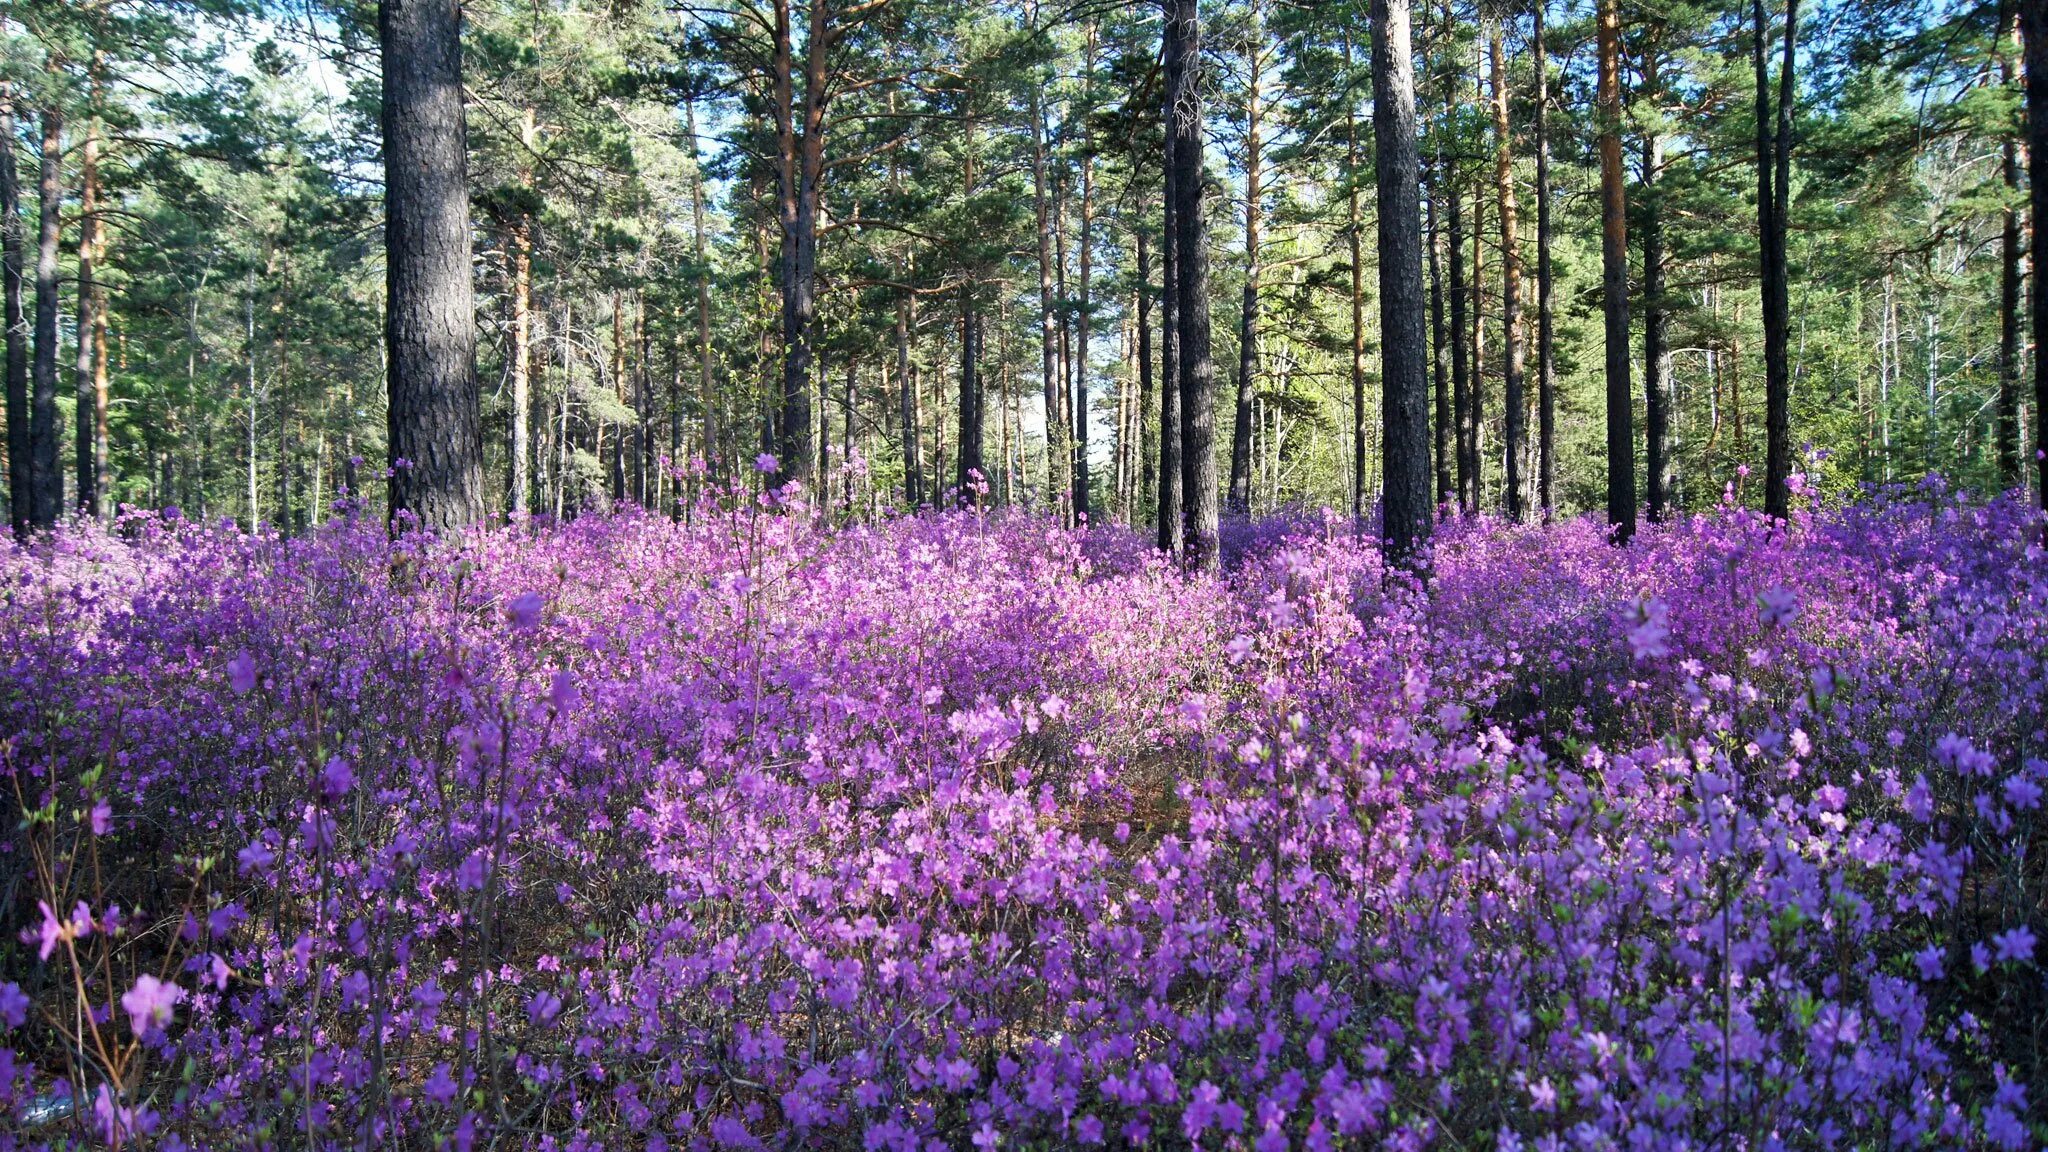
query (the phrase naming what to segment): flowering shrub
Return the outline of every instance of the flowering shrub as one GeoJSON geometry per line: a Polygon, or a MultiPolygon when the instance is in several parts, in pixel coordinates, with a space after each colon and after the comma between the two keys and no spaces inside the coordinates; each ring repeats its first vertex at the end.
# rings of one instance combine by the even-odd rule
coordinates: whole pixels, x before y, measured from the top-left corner
{"type": "Polygon", "coordinates": [[[991,1147],[2040,1148],[2048,1138],[2043,675],[2048,588],[2031,513],[1927,489],[1769,526],[1736,509],[1660,527],[1618,550],[1592,525],[1447,524],[1422,575],[1392,570],[1343,523],[1306,514],[1231,529],[1227,578],[1182,577],[1130,534],[964,510],[832,530],[763,501],[700,506],[683,522],[626,514],[433,542],[342,519],[299,541],[141,514],[0,555],[0,736],[17,816],[0,835],[8,918],[0,960],[0,1146],[548,1148],[991,1147]]]}

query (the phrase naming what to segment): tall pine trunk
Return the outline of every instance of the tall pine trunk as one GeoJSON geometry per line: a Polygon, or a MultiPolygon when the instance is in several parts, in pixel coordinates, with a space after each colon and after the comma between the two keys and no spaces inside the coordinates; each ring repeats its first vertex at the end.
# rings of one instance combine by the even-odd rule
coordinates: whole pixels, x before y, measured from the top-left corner
{"type": "Polygon", "coordinates": [[[1192,570],[1215,571],[1220,567],[1218,489],[1213,439],[1215,378],[1208,307],[1209,282],[1205,215],[1202,208],[1204,139],[1200,93],[1200,19],[1196,0],[1170,0],[1172,18],[1169,22],[1170,135],[1175,141],[1173,149],[1179,340],[1178,355],[1181,381],[1182,485],[1186,516],[1185,563],[1192,570]]]}
{"type": "Polygon", "coordinates": [[[1626,195],[1622,171],[1619,0],[1599,0],[1597,25],[1599,144],[1602,196],[1603,298],[1606,392],[1607,509],[1611,535],[1615,543],[1626,543],[1635,533],[1637,513],[1629,336],[1626,195]]]}
{"type": "MultiPolygon", "coordinates": [[[[1158,547],[1169,556],[1180,557],[1185,547],[1185,523],[1182,493],[1181,436],[1180,282],[1177,229],[1177,165],[1175,161],[1176,138],[1171,129],[1164,133],[1162,217],[1162,359],[1158,501],[1158,547]]],[[[1174,62],[1169,54],[1167,90],[1172,92],[1174,62]]],[[[1165,39],[1170,42],[1172,13],[1168,10],[1165,39]]],[[[1172,121],[1170,94],[1166,119],[1172,121]]]]}
{"type": "MultiPolygon", "coordinates": [[[[1996,448],[2001,486],[2009,488],[2026,483],[2019,457],[2019,387],[2020,355],[2021,233],[2018,203],[2020,195],[2019,126],[2014,124],[2003,134],[2001,168],[2007,201],[2001,215],[2001,293],[1996,430],[1996,448]]],[[[2001,82],[2010,91],[2017,79],[2013,52],[2017,21],[2016,0],[2002,0],[1999,6],[1998,47],[2001,82]]]]}
{"type": "MultiPolygon", "coordinates": [[[[511,287],[511,379],[508,513],[516,521],[528,513],[530,437],[529,410],[531,402],[531,298],[532,244],[531,215],[523,204],[513,218],[508,253],[511,287]]],[[[535,120],[533,109],[527,107],[522,116],[522,144],[530,152],[534,144],[535,120]]]]}
{"type": "Polygon", "coordinates": [[[1787,279],[1786,231],[1797,18],[1797,0],[1786,0],[1783,52],[1775,114],[1771,110],[1769,67],[1769,25],[1763,0],[1753,0],[1753,63],[1756,79],[1758,206],[1766,380],[1766,477],[1765,506],[1767,515],[1782,519],[1789,515],[1790,438],[1789,423],[1789,295],[1787,279]]]}
{"type": "Polygon", "coordinates": [[[1258,344],[1258,298],[1261,269],[1260,264],[1262,109],[1261,74],[1264,33],[1260,5],[1254,0],[1249,9],[1249,29],[1245,37],[1244,60],[1247,77],[1245,148],[1246,198],[1244,242],[1245,248],[1245,279],[1242,291],[1239,331],[1239,355],[1230,464],[1228,506],[1233,513],[1243,515],[1249,513],[1250,499],[1253,398],[1257,368],[1258,344]]]}
{"type": "Polygon", "coordinates": [[[1137,468],[1132,484],[1132,501],[1134,505],[1143,505],[1146,494],[1143,490],[1148,479],[1155,475],[1156,443],[1146,432],[1146,414],[1150,410],[1153,389],[1151,299],[1152,294],[1150,250],[1146,232],[1142,225],[1134,229],[1137,280],[1136,303],[1136,323],[1138,395],[1132,422],[1138,445],[1137,468]]]}
{"type": "MultiPolygon", "coordinates": [[[[2048,232],[2048,0],[2019,0],[2021,30],[2024,52],[2025,100],[2030,226],[2037,245],[2048,232]]],[[[2048,456],[2042,453],[2048,446],[2048,293],[2043,284],[2044,261],[2037,257],[2031,262],[2035,281],[2030,301],[2034,361],[2033,366],[2037,496],[2043,509],[2048,511],[2048,456]]]]}
{"type": "Polygon", "coordinates": [[[1512,170],[1512,142],[1503,30],[1497,23],[1489,39],[1492,108],[1496,138],[1496,188],[1502,252],[1503,353],[1504,357],[1505,509],[1511,521],[1524,520],[1527,504],[1523,460],[1525,443],[1524,356],[1521,316],[1522,263],[1518,235],[1518,210],[1512,170]]]}
{"type": "Polygon", "coordinates": [[[458,531],[484,516],[479,395],[474,363],[475,333],[458,0],[379,0],[379,27],[384,85],[382,113],[385,159],[387,291],[386,343],[389,349],[388,443],[393,465],[391,515],[413,514],[424,527],[458,531]]]}
{"type": "Polygon", "coordinates": [[[1432,527],[1418,155],[1408,0],[1372,0],[1375,153],[1377,188],[1383,403],[1383,534],[1389,555],[1406,559],[1427,539],[1432,527]]]}
{"type": "Polygon", "coordinates": [[[1549,101],[1544,15],[1545,0],[1534,0],[1532,7],[1532,61],[1537,85],[1534,118],[1536,161],[1538,321],[1537,347],[1538,367],[1538,459],[1537,494],[1540,510],[1547,521],[1554,507],[1555,434],[1555,383],[1554,292],[1551,239],[1550,149],[1547,118],[1549,101]]]}
{"type": "MultiPolygon", "coordinates": [[[[1673,401],[1667,336],[1668,314],[1663,296],[1665,265],[1664,227],[1657,183],[1663,162],[1662,141],[1654,126],[1643,129],[1642,222],[1645,400],[1646,513],[1652,524],[1665,521],[1673,494],[1673,445],[1669,429],[1673,401]]],[[[1648,97],[1654,100],[1659,93],[1657,49],[1646,45],[1643,75],[1648,97]]]]}
{"type": "Polygon", "coordinates": [[[4,325],[5,350],[4,371],[8,456],[8,476],[11,529],[18,538],[30,529],[34,498],[34,478],[30,440],[27,333],[23,302],[23,232],[20,211],[20,189],[15,146],[17,123],[13,85],[0,81],[0,293],[4,293],[4,310],[0,310],[0,325],[4,325]]]}
{"type": "Polygon", "coordinates": [[[33,343],[32,396],[30,406],[30,457],[34,488],[30,520],[36,528],[49,528],[55,525],[62,503],[62,476],[59,463],[59,434],[57,414],[59,318],[59,248],[61,237],[62,169],[62,113],[54,109],[45,109],[41,115],[41,149],[39,183],[39,237],[35,281],[36,313],[33,343]]]}
{"type": "Polygon", "coordinates": [[[1431,372],[1434,392],[1433,439],[1436,502],[1440,510],[1454,500],[1452,448],[1452,405],[1447,358],[1442,262],[1440,250],[1441,236],[1438,220],[1438,202],[1442,193],[1435,174],[1442,158],[1440,152],[1432,166],[1426,205],[1426,234],[1431,343],[1431,372]]]}
{"type": "Polygon", "coordinates": [[[99,179],[100,126],[96,118],[89,118],[80,151],[81,188],[77,254],[76,309],[76,352],[74,364],[74,432],[75,506],[82,515],[97,518],[101,512],[101,460],[97,430],[105,419],[95,388],[92,331],[95,317],[99,179]]]}
{"type": "MultiPolygon", "coordinates": [[[[1355,523],[1363,523],[1368,511],[1368,475],[1367,459],[1368,421],[1366,413],[1365,329],[1364,316],[1365,306],[1361,202],[1359,179],[1363,165],[1355,102],[1346,101],[1346,131],[1347,239],[1349,263],[1349,306],[1350,318],[1349,370],[1352,406],[1351,514],[1355,523]]],[[[1343,43],[1345,71],[1348,76],[1353,68],[1353,44],[1347,30],[1343,43]]]]}

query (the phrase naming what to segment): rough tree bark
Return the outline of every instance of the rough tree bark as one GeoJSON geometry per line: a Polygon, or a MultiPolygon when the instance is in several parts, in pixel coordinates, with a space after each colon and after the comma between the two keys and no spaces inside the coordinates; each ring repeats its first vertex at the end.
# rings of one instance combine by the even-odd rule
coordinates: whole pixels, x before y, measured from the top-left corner
{"type": "Polygon", "coordinates": [[[1382,350],[1383,426],[1383,536],[1390,556],[1410,558],[1431,532],[1430,470],[1418,156],[1408,0],[1373,0],[1371,23],[1382,350]]]}
{"type": "MultiPolygon", "coordinates": [[[[1654,127],[1646,127],[1642,136],[1642,231],[1645,397],[1646,513],[1652,524],[1665,521],[1672,495],[1674,473],[1670,420],[1673,403],[1667,335],[1668,314],[1663,297],[1665,265],[1663,221],[1657,183],[1663,161],[1662,140],[1654,127]]],[[[1656,47],[1648,44],[1644,49],[1643,78],[1647,96],[1654,100],[1659,90],[1659,61],[1656,47]]]]}
{"type": "MultiPolygon", "coordinates": [[[[11,529],[18,538],[29,532],[34,495],[30,426],[26,321],[23,304],[23,232],[20,211],[20,187],[14,147],[0,147],[0,293],[4,293],[4,311],[0,311],[0,326],[4,326],[5,342],[4,372],[9,472],[8,476],[11,529]]],[[[12,85],[0,82],[0,141],[13,141],[18,127],[12,85]]]]}
{"type": "Polygon", "coordinates": [[[1200,89],[1200,20],[1196,0],[1170,0],[1172,16],[1168,42],[1171,116],[1167,130],[1175,142],[1173,150],[1177,276],[1182,439],[1182,496],[1186,513],[1185,564],[1193,571],[1215,571],[1221,566],[1218,545],[1219,501],[1214,444],[1215,367],[1211,351],[1205,214],[1202,210],[1204,145],[1200,89]]]}
{"type": "Polygon", "coordinates": [[[1532,5],[1532,61],[1537,85],[1534,118],[1536,165],[1538,316],[1537,352],[1538,356],[1538,504],[1546,521],[1554,508],[1555,424],[1555,373],[1554,308],[1551,229],[1550,149],[1547,118],[1549,99],[1544,14],[1545,0],[1536,0],[1532,5]]]}
{"type": "Polygon", "coordinates": [[[46,108],[41,115],[41,149],[39,183],[39,238],[35,280],[36,314],[33,338],[32,396],[30,403],[30,458],[34,487],[30,517],[33,527],[48,529],[55,525],[62,503],[62,478],[59,462],[59,436],[57,406],[58,373],[59,247],[61,239],[62,165],[62,112],[46,108]]]}
{"type": "Polygon", "coordinates": [[[1256,378],[1258,347],[1258,298],[1260,278],[1260,240],[1262,185],[1261,124],[1262,108],[1261,75],[1264,31],[1260,4],[1253,0],[1248,11],[1249,29],[1245,37],[1244,60],[1247,76],[1245,148],[1246,199],[1244,240],[1245,250],[1245,281],[1243,286],[1239,330],[1239,355],[1228,488],[1228,505],[1233,514],[1242,515],[1249,513],[1253,407],[1252,400],[1256,378]]]}
{"type": "Polygon", "coordinates": [[[1769,27],[1764,0],[1753,0],[1753,63],[1756,81],[1758,204],[1766,381],[1766,452],[1765,505],[1767,515],[1782,519],[1789,515],[1790,438],[1789,423],[1789,294],[1787,282],[1786,230],[1798,0],[1786,0],[1783,52],[1775,114],[1771,112],[1769,65],[1769,27]]]}
{"type": "Polygon", "coordinates": [[[1602,283],[1605,347],[1606,402],[1607,500],[1611,539],[1625,544],[1635,533],[1637,513],[1629,336],[1626,199],[1621,160],[1620,33],[1618,0],[1599,0],[1597,26],[1599,142],[1602,195],[1603,278],[1602,283]]]}
{"type": "MultiPolygon", "coordinates": [[[[1158,498],[1158,547],[1170,556],[1179,557],[1185,546],[1185,526],[1182,493],[1181,440],[1180,282],[1177,235],[1175,135],[1170,130],[1165,133],[1162,209],[1162,361],[1158,498]]],[[[1169,53],[1167,90],[1170,94],[1175,82],[1172,71],[1177,65],[1169,53]]],[[[1164,33],[1166,41],[1172,42],[1171,28],[1164,33]]],[[[1166,19],[1170,25],[1174,15],[1169,8],[1166,19]]]]}
{"type": "Polygon", "coordinates": [[[1510,520],[1522,521],[1528,504],[1523,465],[1525,441],[1524,381],[1525,357],[1521,318],[1522,263],[1518,237],[1518,210],[1512,170],[1512,143],[1503,28],[1497,21],[1489,39],[1489,55],[1492,110],[1496,139],[1495,176],[1502,254],[1502,296],[1504,372],[1505,508],[1510,520]]]}
{"type": "Polygon", "coordinates": [[[484,517],[479,393],[474,364],[475,333],[458,0],[379,0],[379,29],[383,66],[382,122],[385,152],[387,292],[386,341],[389,352],[388,444],[392,462],[390,515],[412,514],[423,527],[457,532],[484,517]]]}
{"type": "MultiPolygon", "coordinates": [[[[2014,124],[2004,135],[2000,168],[2008,202],[2001,215],[2001,324],[1998,351],[1998,379],[1996,447],[2001,485],[2009,488],[2026,483],[2019,457],[2019,410],[2021,254],[2021,234],[2018,204],[2020,195],[2019,126],[2014,124]]],[[[1999,7],[1998,48],[2001,82],[2010,91],[2018,78],[2013,52],[2017,21],[2016,0],[2001,0],[1999,7]]]]}
{"type": "MultiPolygon", "coordinates": [[[[2030,231],[2035,238],[2048,236],[2048,0],[2019,0],[2024,62],[2030,231]]],[[[2033,366],[2037,496],[2044,510],[2048,510],[2048,446],[2048,292],[2042,284],[2044,260],[2033,260],[2034,287],[2030,302],[2034,362],[2033,366]]]]}

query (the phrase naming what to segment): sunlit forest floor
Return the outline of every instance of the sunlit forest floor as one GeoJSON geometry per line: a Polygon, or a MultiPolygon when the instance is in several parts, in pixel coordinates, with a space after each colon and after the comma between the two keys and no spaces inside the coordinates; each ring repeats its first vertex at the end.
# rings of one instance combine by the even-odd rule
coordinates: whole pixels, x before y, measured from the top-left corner
{"type": "Polygon", "coordinates": [[[672,519],[621,513],[434,542],[345,518],[293,540],[143,513],[0,554],[0,723],[13,813],[1,833],[0,1148],[88,1140],[166,1148],[895,1148],[1128,1146],[1486,1148],[2039,1147],[2048,1062],[2048,870],[2042,811],[2048,597],[2036,516],[2015,502],[1962,499],[1931,484],[1770,524],[1734,508],[1654,527],[1620,549],[1589,519],[1531,528],[1480,518],[1440,528],[1424,577],[1391,570],[1345,520],[1307,513],[1225,525],[1225,577],[1183,577],[1122,529],[1073,532],[1034,516],[950,511],[840,529],[752,500],[672,519]]]}

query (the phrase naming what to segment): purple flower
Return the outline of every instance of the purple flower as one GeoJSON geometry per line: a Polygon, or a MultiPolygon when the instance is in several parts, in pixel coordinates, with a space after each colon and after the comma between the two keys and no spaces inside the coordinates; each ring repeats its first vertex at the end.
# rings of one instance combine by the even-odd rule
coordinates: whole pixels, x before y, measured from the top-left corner
{"type": "Polygon", "coordinates": [[[538,593],[527,592],[510,601],[506,610],[508,622],[515,631],[525,632],[533,630],[539,623],[544,607],[544,601],[538,593]]]}
{"type": "Polygon", "coordinates": [[[765,474],[777,472],[780,463],[773,454],[763,453],[754,458],[754,467],[756,472],[765,474]]]}
{"type": "Polygon", "coordinates": [[[549,991],[543,990],[534,996],[528,1004],[528,1014],[530,1022],[536,1026],[544,1027],[552,1023],[562,1010],[562,1002],[559,996],[549,991]]]}
{"type": "Polygon", "coordinates": [[[2001,962],[2024,963],[2032,958],[2037,939],[2027,925],[2022,924],[1992,938],[1995,959],[2001,962]]]}
{"type": "Polygon", "coordinates": [[[340,799],[351,791],[355,782],[355,778],[351,767],[345,759],[337,756],[330,759],[323,768],[321,778],[321,792],[329,800],[340,799]]]}
{"type": "Polygon", "coordinates": [[[580,694],[573,675],[564,669],[554,673],[551,679],[548,699],[557,714],[565,714],[576,709],[580,701],[580,694]]]}
{"type": "Polygon", "coordinates": [[[94,836],[106,836],[112,831],[112,808],[105,800],[96,802],[90,810],[89,819],[90,830],[94,836]]]}
{"type": "Polygon", "coordinates": [[[233,692],[238,695],[247,695],[256,686],[256,674],[255,661],[245,649],[231,659],[227,666],[229,684],[233,692]]]}
{"type": "Polygon", "coordinates": [[[1801,610],[1797,594],[1779,585],[1762,593],[1757,597],[1760,610],[1760,617],[1765,624],[1777,627],[1788,626],[1796,620],[1801,610]]]}
{"type": "Polygon", "coordinates": [[[135,985],[121,997],[122,1008],[128,1013],[134,1031],[140,1036],[168,1026],[173,1017],[173,1009],[185,996],[184,990],[174,984],[162,982],[152,975],[145,973],[137,978],[135,985]]]}
{"type": "Polygon", "coordinates": [[[445,1107],[454,1100],[458,1089],[452,1076],[449,1064],[445,1062],[436,1064],[423,1087],[424,1095],[434,1104],[445,1107]]]}
{"type": "Polygon", "coordinates": [[[16,982],[0,983],[0,1023],[10,1029],[21,1027],[26,1021],[30,1000],[16,982]]]}

